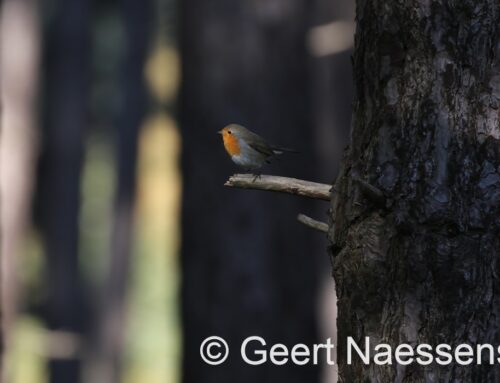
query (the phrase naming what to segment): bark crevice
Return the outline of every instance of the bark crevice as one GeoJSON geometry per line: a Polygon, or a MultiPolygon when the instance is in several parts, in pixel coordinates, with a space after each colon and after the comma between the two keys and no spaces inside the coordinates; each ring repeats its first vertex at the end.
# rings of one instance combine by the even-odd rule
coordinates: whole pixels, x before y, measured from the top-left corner
{"type": "Polygon", "coordinates": [[[345,156],[332,199],[332,226],[329,235],[338,297],[339,361],[340,380],[347,382],[433,382],[441,381],[500,382],[499,366],[460,366],[453,364],[446,366],[388,366],[364,365],[359,361],[347,366],[345,355],[345,340],[349,335],[359,340],[369,336],[373,344],[384,342],[396,346],[402,343],[436,345],[443,342],[451,345],[487,343],[495,345],[500,343],[500,325],[493,320],[499,317],[498,278],[500,250],[500,119],[498,109],[499,36],[500,10],[496,1],[465,1],[459,2],[385,3],[358,1],[356,43],[353,63],[355,80],[354,112],[350,147],[345,156]],[[385,208],[369,203],[356,185],[356,177],[366,181],[390,199],[385,208]]]}

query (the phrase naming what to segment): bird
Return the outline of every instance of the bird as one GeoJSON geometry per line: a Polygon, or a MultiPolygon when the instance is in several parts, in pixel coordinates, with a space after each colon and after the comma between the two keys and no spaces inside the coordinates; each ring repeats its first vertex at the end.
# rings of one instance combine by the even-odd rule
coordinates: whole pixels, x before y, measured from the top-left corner
{"type": "Polygon", "coordinates": [[[260,168],[265,164],[270,162],[270,160],[286,152],[297,153],[295,150],[287,148],[275,146],[268,143],[261,137],[243,126],[236,124],[229,124],[221,130],[217,132],[222,135],[223,143],[226,151],[229,155],[234,163],[245,169],[245,171],[252,171],[260,168]]]}

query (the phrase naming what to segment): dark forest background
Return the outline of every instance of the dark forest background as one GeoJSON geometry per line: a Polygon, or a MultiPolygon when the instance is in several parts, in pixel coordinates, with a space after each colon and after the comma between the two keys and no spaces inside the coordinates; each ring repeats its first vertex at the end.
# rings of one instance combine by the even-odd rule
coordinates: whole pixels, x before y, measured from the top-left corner
{"type": "Polygon", "coordinates": [[[351,58],[354,27],[354,3],[346,0],[227,0],[67,1],[3,0],[1,7],[1,107],[0,176],[2,334],[4,347],[2,369],[3,381],[16,383],[121,382],[238,382],[272,381],[303,382],[336,381],[334,369],[324,367],[248,368],[233,361],[217,370],[204,365],[198,355],[201,339],[214,333],[224,337],[231,343],[257,333],[270,342],[311,344],[335,334],[335,296],[326,239],[295,222],[296,213],[305,212],[326,221],[327,204],[306,202],[299,199],[223,188],[224,180],[237,170],[227,157],[216,131],[231,122],[241,123],[274,142],[297,148],[301,154],[275,162],[264,172],[330,183],[335,179],[350,127],[352,91],[351,58]]]}

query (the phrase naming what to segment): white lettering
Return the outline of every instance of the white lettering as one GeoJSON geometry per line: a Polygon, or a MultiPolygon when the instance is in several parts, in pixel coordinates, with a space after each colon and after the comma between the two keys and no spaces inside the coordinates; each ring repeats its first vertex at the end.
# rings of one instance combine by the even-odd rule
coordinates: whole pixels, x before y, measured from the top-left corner
{"type": "Polygon", "coordinates": [[[386,344],[379,344],[373,349],[378,352],[374,355],[374,360],[375,364],[380,365],[392,365],[392,355],[391,351],[392,351],[390,346],[386,344]]]}
{"type": "Polygon", "coordinates": [[[418,355],[419,355],[416,359],[419,364],[422,365],[430,365],[433,361],[433,355],[429,352],[427,351],[432,351],[432,346],[428,344],[422,344],[418,345],[416,350],[418,355]],[[421,357],[425,357],[427,359],[422,359],[421,357]]]}
{"type": "Polygon", "coordinates": [[[288,359],[288,350],[286,346],[282,344],[276,344],[271,347],[270,352],[270,360],[276,365],[283,365],[287,363],[288,359]],[[278,359],[278,358],[282,358],[283,359],[278,359]]]}
{"type": "Polygon", "coordinates": [[[477,364],[480,365],[482,364],[482,353],[483,349],[487,349],[489,352],[489,364],[492,365],[494,364],[494,349],[492,345],[488,344],[481,344],[477,346],[477,364]]]}
{"type": "Polygon", "coordinates": [[[306,365],[310,360],[310,351],[308,347],[306,345],[302,344],[297,344],[292,348],[291,355],[292,361],[297,365],[306,365]],[[305,359],[299,359],[297,358],[302,358],[301,357],[305,359]]]}
{"type": "Polygon", "coordinates": [[[441,365],[447,365],[451,363],[452,361],[452,357],[450,353],[452,347],[446,344],[439,344],[436,348],[436,354],[440,356],[442,356],[446,358],[445,360],[441,359],[440,357],[436,358],[436,362],[441,365]],[[446,351],[442,350],[444,349],[448,350],[446,351]]]}
{"type": "Polygon", "coordinates": [[[370,351],[370,344],[369,337],[365,337],[365,350],[366,354],[363,353],[357,344],[352,337],[348,337],[347,340],[347,363],[348,365],[352,364],[352,348],[355,348],[354,349],[365,365],[369,365],[370,351]]]}
{"type": "Polygon", "coordinates": [[[260,359],[256,360],[249,359],[246,353],[246,349],[248,344],[253,341],[258,341],[262,346],[266,346],[266,342],[265,341],[262,337],[256,336],[251,336],[244,340],[241,347],[241,355],[243,359],[247,364],[254,365],[260,365],[266,362],[267,360],[267,356],[266,351],[262,350],[257,350],[255,351],[255,355],[260,355],[261,357],[260,359]]]}
{"type": "Polygon", "coordinates": [[[414,360],[413,355],[414,357],[414,351],[412,347],[410,345],[406,344],[401,344],[396,348],[395,355],[396,362],[400,364],[401,365],[407,365],[412,364],[414,360]],[[405,358],[408,357],[408,359],[402,359],[405,358]]]}
{"type": "Polygon", "coordinates": [[[473,357],[474,353],[474,352],[471,346],[467,344],[461,344],[456,347],[454,354],[456,362],[461,365],[467,365],[471,364],[473,361],[472,355],[473,357]],[[464,357],[469,357],[465,359],[461,358],[464,357]]]}

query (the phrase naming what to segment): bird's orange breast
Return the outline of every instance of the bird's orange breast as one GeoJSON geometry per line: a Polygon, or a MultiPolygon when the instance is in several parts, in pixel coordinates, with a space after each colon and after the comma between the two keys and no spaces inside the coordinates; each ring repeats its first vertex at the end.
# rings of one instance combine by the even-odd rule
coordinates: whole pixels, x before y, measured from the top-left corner
{"type": "Polygon", "coordinates": [[[240,145],[237,138],[233,135],[235,134],[230,134],[224,131],[223,136],[223,140],[224,146],[226,150],[230,156],[239,155],[241,151],[240,145]]]}

